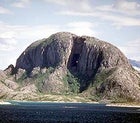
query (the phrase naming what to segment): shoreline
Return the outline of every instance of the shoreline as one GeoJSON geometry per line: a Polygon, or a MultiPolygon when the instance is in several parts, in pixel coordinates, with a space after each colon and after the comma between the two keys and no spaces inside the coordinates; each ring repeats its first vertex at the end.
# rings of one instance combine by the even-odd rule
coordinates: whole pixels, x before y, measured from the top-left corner
{"type": "Polygon", "coordinates": [[[44,103],[79,103],[80,105],[80,103],[95,104],[100,104],[98,105],[102,104],[100,105],[105,104],[105,106],[118,107],[131,107],[140,108],[140,107],[139,103],[137,106],[137,104],[133,104],[121,103],[107,103],[109,104],[105,103],[93,102],[72,102],[58,101],[33,101],[21,100],[23,101],[19,100],[11,100],[9,101],[0,101],[0,105],[12,105],[12,101],[13,103],[16,102],[14,103],[23,102],[28,102],[32,103],[30,102],[44,103]]]}
{"type": "Polygon", "coordinates": [[[127,107],[140,108],[140,105],[131,104],[133,105],[129,104],[125,103],[127,104],[123,103],[115,103],[117,104],[113,103],[109,103],[111,104],[106,104],[106,106],[119,107],[127,107]]]}
{"type": "Polygon", "coordinates": [[[0,101],[0,105],[11,105],[11,103],[7,101],[0,101]]]}

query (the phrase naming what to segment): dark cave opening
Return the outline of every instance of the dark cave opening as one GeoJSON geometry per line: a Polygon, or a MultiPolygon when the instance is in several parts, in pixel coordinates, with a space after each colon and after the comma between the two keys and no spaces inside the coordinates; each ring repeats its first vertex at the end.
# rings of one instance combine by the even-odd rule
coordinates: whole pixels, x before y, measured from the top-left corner
{"type": "Polygon", "coordinates": [[[74,75],[74,73],[78,73],[79,71],[79,65],[81,54],[83,50],[83,47],[85,43],[84,42],[86,39],[82,37],[73,37],[73,46],[72,47],[70,56],[68,62],[67,67],[74,75]]]}
{"type": "Polygon", "coordinates": [[[77,81],[79,83],[80,87],[79,86],[79,91],[80,93],[84,90],[82,86],[82,83],[86,81],[83,81],[86,79],[84,75],[81,73],[80,69],[81,59],[82,53],[84,49],[83,50],[85,43],[85,41],[86,39],[82,37],[80,37],[72,39],[74,40],[73,42],[73,46],[71,50],[71,54],[70,54],[68,62],[67,67],[70,73],[74,76],[76,82],[77,81]]]}
{"type": "Polygon", "coordinates": [[[77,67],[79,60],[80,54],[73,54],[72,60],[71,63],[71,67],[77,67]]]}

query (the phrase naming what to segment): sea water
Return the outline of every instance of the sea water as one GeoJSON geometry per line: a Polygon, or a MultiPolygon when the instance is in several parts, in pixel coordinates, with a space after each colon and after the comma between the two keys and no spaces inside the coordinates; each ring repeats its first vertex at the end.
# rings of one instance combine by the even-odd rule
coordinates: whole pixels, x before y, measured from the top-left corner
{"type": "Polygon", "coordinates": [[[0,123],[53,123],[57,122],[61,123],[65,122],[74,123],[140,123],[140,109],[135,107],[113,107],[107,106],[104,104],[98,104],[78,103],[61,103],[41,102],[24,102],[10,101],[11,105],[0,105],[0,123]]]}

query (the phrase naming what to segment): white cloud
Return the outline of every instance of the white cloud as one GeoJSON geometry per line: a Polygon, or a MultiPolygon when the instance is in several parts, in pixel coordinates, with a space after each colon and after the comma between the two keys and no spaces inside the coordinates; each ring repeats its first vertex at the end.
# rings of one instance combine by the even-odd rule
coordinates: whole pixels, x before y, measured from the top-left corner
{"type": "Polygon", "coordinates": [[[140,39],[136,39],[138,40],[131,41],[125,45],[123,46],[119,46],[119,47],[124,54],[129,58],[131,59],[138,60],[140,61],[140,39]]]}
{"type": "Polygon", "coordinates": [[[90,5],[90,0],[75,0],[77,1],[73,0],[44,0],[47,2],[58,5],[61,5],[61,9],[64,9],[65,12],[65,9],[72,10],[70,11],[84,12],[88,12],[92,10],[91,6],[90,5]]]}
{"type": "Polygon", "coordinates": [[[136,2],[131,2],[124,0],[117,0],[114,4],[110,5],[104,5],[98,6],[95,8],[99,11],[106,12],[110,12],[116,14],[121,14],[129,16],[133,16],[140,15],[140,4],[136,2]]]}
{"type": "Polygon", "coordinates": [[[95,9],[99,11],[106,12],[111,12],[115,14],[115,15],[118,14],[123,14],[129,16],[133,16],[140,15],[140,2],[133,1],[123,0],[115,0],[113,4],[105,5],[101,5],[96,7],[95,9]]]}
{"type": "Polygon", "coordinates": [[[5,7],[0,6],[0,14],[11,14],[12,13],[9,9],[3,8],[5,7]]]}
{"type": "Polygon", "coordinates": [[[31,0],[17,0],[16,2],[12,3],[12,6],[20,8],[24,8],[29,4],[31,0]]]}
{"type": "Polygon", "coordinates": [[[117,10],[120,10],[120,12],[125,13],[131,15],[129,14],[136,15],[140,15],[140,4],[134,1],[121,0],[117,0],[113,6],[112,7],[117,10]]]}
{"type": "MultiPolygon", "coordinates": [[[[57,14],[63,15],[76,16],[81,16],[94,17],[100,19],[102,21],[109,21],[110,23],[118,28],[118,27],[127,26],[140,26],[140,4],[136,2],[129,2],[125,0],[118,0],[118,1],[111,5],[102,5],[93,7],[93,5],[88,3],[90,2],[88,0],[87,4],[89,9],[86,9],[89,11],[84,11],[83,7],[81,8],[76,6],[78,5],[74,3],[72,9],[69,9],[65,8],[65,10],[60,9],[60,11],[57,11],[57,14]],[[79,10],[78,12],[75,8],[76,7],[80,9],[79,10]],[[127,5],[128,3],[128,7],[127,5]]],[[[78,6],[80,6],[79,4],[78,6]]]]}
{"type": "Polygon", "coordinates": [[[12,26],[6,24],[2,22],[0,22],[0,51],[10,51],[14,50],[17,43],[16,39],[15,36],[16,38],[16,33],[13,29],[12,26]]]}
{"type": "MultiPolygon", "coordinates": [[[[16,61],[16,60],[18,56],[14,54],[14,55],[10,53],[10,55],[7,53],[0,53],[0,60],[1,58],[0,63],[0,69],[4,70],[5,69],[11,64],[15,65],[16,61]]],[[[0,50],[0,52],[1,52],[1,51],[0,50]]]]}
{"type": "Polygon", "coordinates": [[[109,13],[96,11],[88,13],[77,12],[73,11],[62,11],[57,13],[63,15],[78,16],[86,16],[84,17],[88,16],[86,17],[90,16],[93,17],[97,17],[102,20],[110,21],[112,25],[117,26],[115,27],[130,26],[140,26],[140,18],[130,17],[122,15],[116,15],[109,13]]]}
{"type": "Polygon", "coordinates": [[[84,22],[79,21],[81,22],[72,22],[68,24],[67,25],[69,29],[69,31],[81,36],[82,35],[96,36],[95,35],[97,36],[97,34],[93,29],[94,26],[98,26],[96,25],[92,24],[94,23],[86,22],[82,21],[84,22]]]}
{"type": "Polygon", "coordinates": [[[22,25],[11,25],[1,22],[0,23],[0,60],[0,69],[5,69],[10,63],[15,64],[16,60],[23,51],[28,46],[33,42],[39,39],[45,38],[58,31],[58,27],[57,26],[49,25],[36,25],[32,26],[22,25]]]}
{"type": "Polygon", "coordinates": [[[3,51],[9,51],[14,50],[17,45],[20,44],[20,41],[25,41],[25,42],[29,41],[28,44],[28,45],[33,41],[47,37],[52,34],[57,32],[58,30],[59,32],[58,26],[48,25],[36,25],[32,26],[22,25],[11,25],[1,22],[0,23],[0,50],[3,51]]]}
{"type": "Polygon", "coordinates": [[[50,36],[52,34],[63,30],[64,31],[72,32],[78,35],[97,35],[97,33],[93,30],[96,25],[97,27],[97,25],[87,21],[78,21],[76,22],[71,22],[62,26],[56,25],[35,25],[31,26],[23,25],[11,25],[1,22],[0,23],[0,38],[4,40],[4,39],[7,40],[11,39],[16,40],[24,40],[35,41],[35,40],[44,38],[50,36]]]}
{"type": "Polygon", "coordinates": [[[102,14],[101,12],[100,17],[101,19],[105,20],[112,21],[112,24],[118,27],[118,26],[122,27],[120,26],[140,26],[140,19],[138,18],[129,17],[120,15],[115,15],[115,16],[112,14],[102,14]]]}
{"type": "Polygon", "coordinates": [[[44,1],[56,4],[65,6],[66,5],[68,4],[69,0],[65,1],[67,0],[44,0],[44,1]]]}
{"type": "Polygon", "coordinates": [[[10,51],[14,50],[16,45],[17,41],[11,38],[6,38],[8,39],[4,38],[0,38],[0,51],[10,51]]]}
{"type": "Polygon", "coordinates": [[[22,36],[20,37],[27,36],[29,38],[33,38],[34,36],[34,39],[38,39],[50,36],[52,34],[57,32],[60,28],[59,26],[55,25],[38,25],[36,26],[32,26],[24,27],[26,28],[22,30],[24,31],[20,34],[22,36]]]}
{"type": "Polygon", "coordinates": [[[84,35],[97,36],[99,34],[93,30],[95,26],[97,26],[98,25],[88,22],[81,21],[79,22],[73,22],[66,24],[62,26],[54,25],[36,25],[32,26],[22,25],[9,25],[5,23],[0,23],[0,43],[1,44],[0,49],[2,51],[11,51],[17,49],[17,48],[20,43],[20,41],[24,41],[25,46],[21,46],[23,47],[22,49],[26,48],[29,44],[35,41],[40,39],[49,37],[51,34],[62,31],[72,32],[73,33],[82,36],[80,35],[84,35]]]}
{"type": "Polygon", "coordinates": [[[82,21],[79,22],[73,22],[66,24],[62,25],[64,26],[54,25],[35,25],[31,26],[23,25],[12,25],[2,22],[0,22],[0,59],[3,59],[3,61],[0,61],[0,65],[9,66],[7,65],[11,63],[9,60],[6,59],[12,59],[12,62],[13,64],[15,60],[16,62],[16,58],[20,55],[23,50],[33,42],[40,39],[49,37],[51,34],[62,31],[65,31],[74,33],[78,35],[90,35],[94,36],[98,34],[93,30],[95,26],[97,26],[98,25],[88,22],[82,21]],[[15,54],[13,55],[17,57],[12,57],[14,56],[10,53],[15,54]],[[5,54],[7,55],[2,55],[5,54]]]}
{"type": "Polygon", "coordinates": [[[140,17],[137,15],[140,15],[140,4],[136,2],[132,2],[125,0],[116,0],[114,4],[110,5],[106,5],[98,6],[94,9],[99,12],[100,12],[100,18],[103,19],[110,21],[112,21],[112,24],[116,26],[140,26],[140,17]]]}

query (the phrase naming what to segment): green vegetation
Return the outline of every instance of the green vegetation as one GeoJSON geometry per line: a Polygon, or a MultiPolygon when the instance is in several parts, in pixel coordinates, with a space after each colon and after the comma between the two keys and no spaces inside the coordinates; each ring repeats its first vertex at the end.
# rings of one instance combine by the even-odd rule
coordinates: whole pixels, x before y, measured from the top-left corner
{"type": "Polygon", "coordinates": [[[40,73],[35,77],[35,84],[38,89],[39,92],[42,92],[42,88],[46,78],[48,78],[49,74],[48,72],[46,73],[42,73],[44,74],[40,73]]]}
{"type": "Polygon", "coordinates": [[[111,99],[113,104],[114,103],[123,103],[134,102],[134,100],[132,98],[123,96],[115,96],[117,97],[112,97],[111,99]]]}
{"type": "MultiPolygon", "coordinates": [[[[54,72],[54,68],[50,67],[45,71],[47,72],[43,73],[40,72],[34,76],[32,78],[29,82],[31,83],[35,83],[36,87],[38,88],[39,92],[41,92],[43,84],[46,78],[48,78],[51,73],[54,72]]],[[[17,80],[17,84],[18,83],[21,85],[25,84],[27,82],[29,81],[27,80],[31,78],[28,78],[27,72],[24,72],[21,77],[17,80]]]]}
{"type": "Polygon", "coordinates": [[[96,74],[95,79],[94,79],[92,84],[93,84],[94,87],[96,87],[100,85],[104,82],[105,82],[105,81],[115,70],[115,68],[113,68],[109,70],[104,70],[101,72],[96,74]]]}
{"type": "Polygon", "coordinates": [[[96,76],[87,83],[90,83],[85,92],[83,92],[85,97],[86,94],[86,98],[87,96],[90,100],[97,101],[101,100],[102,96],[103,96],[101,92],[98,92],[99,87],[100,89],[101,84],[105,83],[107,78],[114,72],[115,68],[111,68],[113,69],[103,70],[95,75],[96,76]]]}
{"type": "Polygon", "coordinates": [[[61,94],[42,94],[38,96],[33,98],[28,99],[26,100],[35,101],[49,101],[54,102],[52,101],[61,102],[61,101],[64,102],[85,102],[83,103],[87,102],[91,102],[91,100],[89,99],[76,94],[67,95],[61,94]]]}
{"type": "MultiPolygon", "coordinates": [[[[104,70],[101,72],[96,74],[95,78],[92,84],[92,89],[96,91],[94,96],[94,100],[95,99],[98,101],[102,99],[103,95],[102,96],[103,92],[100,91],[99,93],[98,90],[100,87],[102,83],[106,83],[107,82],[107,78],[112,75],[116,68],[113,68],[109,70],[104,70]]],[[[122,94],[121,95],[121,91],[119,95],[117,95],[108,97],[108,100],[111,100],[113,104],[114,103],[121,103],[132,102],[135,100],[131,98],[122,94]]],[[[102,91],[104,91],[103,89],[102,91]]],[[[111,86],[111,83],[110,84],[111,86]]]]}
{"type": "Polygon", "coordinates": [[[41,71],[38,75],[37,73],[37,76],[34,77],[35,84],[39,91],[40,92],[42,92],[42,88],[44,83],[46,79],[47,78],[48,78],[51,73],[54,72],[54,68],[50,67],[49,67],[45,73],[41,73],[41,71]]]}
{"type": "Polygon", "coordinates": [[[1,100],[5,99],[7,95],[5,94],[1,95],[0,96],[0,100],[1,100]]]}
{"type": "Polygon", "coordinates": [[[5,85],[7,85],[3,82],[6,80],[0,80],[0,82],[4,84],[5,85]]]}
{"type": "Polygon", "coordinates": [[[66,87],[68,86],[69,88],[69,92],[76,93],[78,93],[80,89],[80,86],[79,79],[73,75],[68,71],[67,73],[68,74],[63,77],[63,81],[66,87]]]}
{"type": "Polygon", "coordinates": [[[27,77],[27,72],[24,72],[20,78],[16,80],[17,83],[21,85],[23,84],[23,79],[24,81],[27,77]]]}

